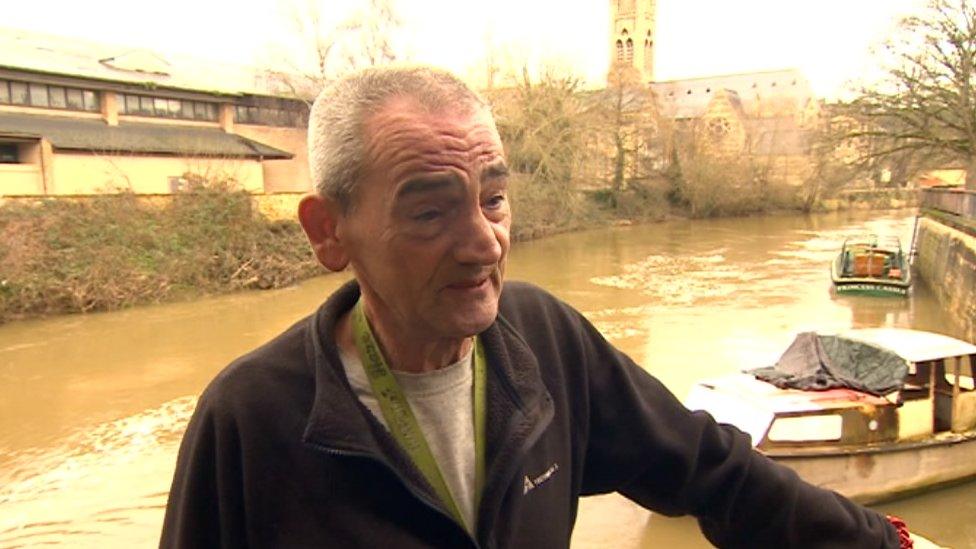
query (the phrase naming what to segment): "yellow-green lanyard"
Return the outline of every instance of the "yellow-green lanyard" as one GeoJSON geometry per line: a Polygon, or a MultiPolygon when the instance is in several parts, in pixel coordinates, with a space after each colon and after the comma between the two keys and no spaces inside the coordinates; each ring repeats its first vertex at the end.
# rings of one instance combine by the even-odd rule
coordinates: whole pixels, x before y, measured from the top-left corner
{"type": "MultiPolygon", "coordinates": [[[[361,299],[353,309],[353,327],[355,343],[360,354],[374,395],[378,401],[390,432],[434,489],[437,495],[460,525],[466,524],[455,502],[419,425],[396,379],[390,370],[374,337],[364,313],[361,299]]],[[[475,510],[480,499],[484,481],[485,463],[485,436],[486,416],[485,412],[487,371],[485,354],[479,338],[475,338],[475,347],[473,365],[473,401],[476,467],[475,510]]]]}

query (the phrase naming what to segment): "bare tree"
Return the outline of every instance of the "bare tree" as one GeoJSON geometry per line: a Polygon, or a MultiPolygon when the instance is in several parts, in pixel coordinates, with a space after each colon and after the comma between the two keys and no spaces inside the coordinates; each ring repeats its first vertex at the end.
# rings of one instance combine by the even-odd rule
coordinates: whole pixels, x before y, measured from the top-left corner
{"type": "Polygon", "coordinates": [[[517,172],[529,175],[531,184],[547,186],[552,192],[569,191],[572,187],[575,171],[579,161],[578,155],[582,152],[581,139],[585,117],[579,95],[580,80],[572,76],[562,76],[546,70],[539,78],[532,78],[527,68],[523,68],[522,74],[515,87],[497,88],[488,92],[495,111],[499,131],[506,146],[510,165],[517,172]]]}
{"type": "Polygon", "coordinates": [[[366,0],[365,6],[337,24],[323,18],[323,8],[320,0],[293,0],[290,6],[290,18],[293,29],[304,50],[305,62],[297,63],[289,61],[284,69],[267,70],[267,76],[270,81],[295,97],[310,100],[331,81],[345,73],[364,67],[388,64],[401,58],[399,49],[395,43],[395,37],[402,24],[391,0],[366,0]]]}
{"type": "Polygon", "coordinates": [[[631,182],[646,178],[657,169],[666,146],[662,139],[661,122],[651,90],[639,81],[639,74],[627,74],[633,68],[622,66],[611,67],[608,85],[605,89],[591,93],[588,97],[591,129],[596,135],[597,148],[610,162],[610,168],[604,176],[608,179],[611,205],[616,206],[621,194],[631,182]]]}
{"type": "Polygon", "coordinates": [[[882,81],[860,90],[859,96],[849,106],[849,113],[861,123],[845,137],[869,144],[860,152],[864,160],[900,159],[903,172],[952,163],[967,168],[966,187],[976,190],[976,11],[968,0],[929,0],[924,13],[902,20],[898,37],[884,45],[884,51],[893,58],[882,81]],[[908,160],[925,158],[925,164],[908,160]]]}

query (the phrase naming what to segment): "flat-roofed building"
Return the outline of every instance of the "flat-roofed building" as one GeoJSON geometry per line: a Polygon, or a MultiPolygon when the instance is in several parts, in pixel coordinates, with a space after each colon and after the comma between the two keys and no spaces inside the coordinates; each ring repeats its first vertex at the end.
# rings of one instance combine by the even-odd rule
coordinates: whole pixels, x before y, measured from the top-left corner
{"type": "Polygon", "coordinates": [[[188,174],[232,181],[245,190],[257,193],[309,190],[310,184],[306,150],[308,102],[281,94],[259,70],[202,62],[184,57],[166,57],[148,50],[130,49],[32,32],[0,29],[0,195],[78,195],[125,191],[143,194],[166,194],[182,188],[188,174]]]}

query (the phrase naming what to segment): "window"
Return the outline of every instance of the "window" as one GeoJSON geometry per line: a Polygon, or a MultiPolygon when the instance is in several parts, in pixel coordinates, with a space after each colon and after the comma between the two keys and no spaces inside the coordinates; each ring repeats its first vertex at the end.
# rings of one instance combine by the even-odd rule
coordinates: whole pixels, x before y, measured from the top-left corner
{"type": "Polygon", "coordinates": [[[84,103],[84,110],[89,111],[99,111],[100,107],[97,93],[93,91],[89,90],[82,90],[83,99],[84,103]]]}
{"type": "Polygon", "coordinates": [[[304,127],[307,123],[307,108],[301,105],[282,103],[275,103],[277,107],[263,107],[236,105],[235,110],[235,122],[246,124],[254,124],[284,127],[304,127]]]}
{"type": "Polygon", "coordinates": [[[48,88],[49,102],[51,108],[67,109],[67,104],[65,94],[65,89],[62,87],[52,86],[48,88]]]}
{"type": "Polygon", "coordinates": [[[157,116],[162,116],[164,117],[169,116],[169,111],[168,102],[166,98],[152,98],[153,108],[154,114],[157,116]]]}
{"type": "Polygon", "coordinates": [[[830,441],[840,440],[843,432],[843,419],[841,415],[830,415],[800,416],[794,417],[780,417],[775,419],[767,434],[768,440],[776,442],[797,442],[830,441]]]}
{"type": "Polygon", "coordinates": [[[180,114],[180,118],[191,119],[193,118],[193,103],[189,101],[182,101],[181,104],[180,114]]]}
{"type": "Polygon", "coordinates": [[[710,134],[715,138],[722,138],[731,131],[731,125],[728,119],[724,118],[715,118],[708,120],[707,127],[710,134]]]}
{"type": "Polygon", "coordinates": [[[119,94],[119,114],[195,120],[217,121],[217,105],[213,103],[170,98],[155,96],[146,96],[130,94],[119,94]]]}
{"type": "Polygon", "coordinates": [[[205,104],[198,102],[194,102],[194,118],[201,120],[206,120],[207,116],[205,104]]]}
{"type": "Polygon", "coordinates": [[[154,115],[153,107],[153,103],[152,98],[148,97],[139,97],[139,108],[136,114],[140,114],[150,116],[154,115]]]}
{"type": "Polygon", "coordinates": [[[0,164],[15,164],[19,162],[18,148],[16,144],[8,143],[0,143],[0,164]]]}
{"type": "Polygon", "coordinates": [[[27,84],[22,82],[10,82],[11,94],[11,104],[18,105],[29,105],[29,93],[27,84]]]}
{"type": "Polygon", "coordinates": [[[633,60],[633,43],[632,39],[628,38],[625,44],[625,60],[629,62],[633,60]]]}
{"type": "Polygon", "coordinates": [[[7,104],[46,108],[96,111],[100,109],[98,92],[32,82],[31,83],[15,81],[0,80],[0,104],[7,104]],[[87,96],[89,103],[84,102],[87,96]]]}
{"type": "Polygon", "coordinates": [[[30,105],[38,107],[49,107],[48,94],[48,90],[47,85],[31,83],[29,87],[30,105]]]}
{"type": "Polygon", "coordinates": [[[616,58],[618,61],[622,61],[624,57],[624,49],[623,42],[619,38],[616,42],[616,58]]]}
{"type": "Polygon", "coordinates": [[[81,90],[77,89],[70,89],[66,89],[67,108],[74,110],[84,110],[84,105],[81,90]]]}

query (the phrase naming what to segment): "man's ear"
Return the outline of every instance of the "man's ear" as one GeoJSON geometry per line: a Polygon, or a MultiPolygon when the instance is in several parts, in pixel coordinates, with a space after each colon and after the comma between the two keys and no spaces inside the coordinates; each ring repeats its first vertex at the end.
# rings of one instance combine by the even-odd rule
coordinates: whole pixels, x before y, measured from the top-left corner
{"type": "Polygon", "coordinates": [[[315,193],[304,196],[298,205],[298,217],[304,231],[319,262],[331,271],[341,271],[349,264],[349,258],[338,235],[337,230],[341,215],[341,207],[333,200],[315,193]]]}

